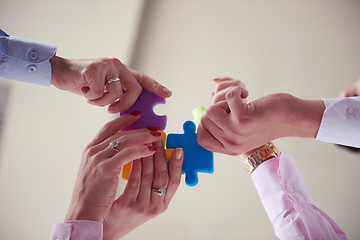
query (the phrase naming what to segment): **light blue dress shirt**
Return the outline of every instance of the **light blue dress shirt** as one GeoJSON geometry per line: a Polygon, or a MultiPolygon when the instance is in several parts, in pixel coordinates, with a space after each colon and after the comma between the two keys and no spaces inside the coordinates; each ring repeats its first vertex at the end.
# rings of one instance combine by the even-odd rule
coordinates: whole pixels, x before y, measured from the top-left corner
{"type": "Polygon", "coordinates": [[[49,61],[56,53],[56,46],[46,44],[23,39],[14,36],[10,36],[0,29],[0,77],[17,80],[49,86],[51,82],[51,65],[49,61]]]}

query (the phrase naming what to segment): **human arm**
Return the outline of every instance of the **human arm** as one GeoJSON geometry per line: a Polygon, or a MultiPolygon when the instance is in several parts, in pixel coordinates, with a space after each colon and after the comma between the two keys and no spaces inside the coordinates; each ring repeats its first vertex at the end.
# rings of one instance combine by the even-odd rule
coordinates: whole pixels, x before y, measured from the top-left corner
{"type": "MultiPolygon", "coordinates": [[[[347,239],[346,235],[336,223],[327,215],[322,210],[315,206],[307,189],[305,184],[290,155],[278,152],[277,156],[272,157],[262,162],[259,161],[257,166],[251,174],[251,177],[268,216],[274,228],[275,235],[280,239],[347,239]]],[[[253,150],[241,156],[244,161],[257,150],[253,150]]]]}
{"type": "Polygon", "coordinates": [[[167,98],[171,96],[172,92],[148,76],[129,68],[124,64],[115,58],[83,59],[67,59],[56,55],[56,47],[51,45],[19,38],[14,36],[10,36],[0,29],[0,77],[28,82],[48,86],[51,84],[59,89],[73,92],[84,96],[90,104],[101,106],[111,105],[108,108],[109,112],[114,113],[127,110],[136,100],[143,88],[161,97],[167,98]],[[109,79],[119,78],[121,80],[107,84],[109,79]]]}
{"type": "Polygon", "coordinates": [[[177,189],[180,184],[182,160],[182,149],[176,149],[173,154],[168,169],[167,167],[164,148],[158,132],[152,132],[147,129],[142,129],[123,132],[118,131],[138,120],[139,116],[128,114],[112,121],[106,125],[84,151],[83,156],[69,209],[66,215],[65,222],[54,226],[52,239],[55,239],[55,233],[60,232],[61,228],[66,229],[66,225],[79,224],[79,221],[83,223],[84,228],[79,227],[77,232],[67,231],[68,234],[86,234],[88,226],[95,225],[99,230],[92,236],[86,236],[90,239],[95,239],[99,236],[105,239],[118,239],[145,222],[165,211],[177,189]],[[129,179],[124,191],[116,200],[115,196],[121,167],[131,160],[134,160],[129,179]],[[168,189],[163,197],[153,191],[151,187],[168,189]],[[116,138],[120,141],[115,151],[108,145],[116,138]],[[102,233],[97,232],[103,229],[102,233]]]}
{"type": "Polygon", "coordinates": [[[290,136],[307,137],[315,138],[318,130],[325,107],[322,100],[306,100],[295,97],[289,94],[272,94],[255,100],[249,103],[246,102],[246,98],[249,94],[240,81],[227,78],[215,80],[215,88],[212,99],[213,104],[202,118],[201,123],[198,129],[198,138],[199,144],[211,151],[234,155],[238,155],[245,152],[262,145],[274,139],[290,136]]]}

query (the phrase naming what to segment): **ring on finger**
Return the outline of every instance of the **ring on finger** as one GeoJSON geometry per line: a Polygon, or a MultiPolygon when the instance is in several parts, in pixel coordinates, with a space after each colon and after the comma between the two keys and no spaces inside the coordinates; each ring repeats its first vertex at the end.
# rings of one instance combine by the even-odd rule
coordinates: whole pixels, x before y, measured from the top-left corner
{"type": "Polygon", "coordinates": [[[117,152],[119,151],[119,150],[115,148],[119,145],[119,141],[120,140],[116,139],[109,143],[110,148],[113,148],[111,149],[117,152]]]}
{"type": "Polygon", "coordinates": [[[157,189],[153,187],[152,186],[152,191],[156,193],[160,196],[164,196],[166,192],[166,189],[162,188],[157,189]]]}
{"type": "Polygon", "coordinates": [[[116,77],[117,78],[112,78],[107,81],[106,84],[107,85],[108,85],[113,82],[120,81],[120,78],[116,77]]]}

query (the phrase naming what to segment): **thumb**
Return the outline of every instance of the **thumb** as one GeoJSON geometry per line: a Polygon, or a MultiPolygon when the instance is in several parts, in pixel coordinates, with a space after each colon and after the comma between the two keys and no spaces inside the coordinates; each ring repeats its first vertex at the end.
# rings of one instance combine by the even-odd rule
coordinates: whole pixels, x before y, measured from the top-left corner
{"type": "Polygon", "coordinates": [[[241,115],[247,111],[247,104],[245,99],[248,95],[248,91],[245,89],[238,86],[234,87],[226,94],[226,99],[232,116],[237,117],[235,118],[241,117],[241,115]]]}

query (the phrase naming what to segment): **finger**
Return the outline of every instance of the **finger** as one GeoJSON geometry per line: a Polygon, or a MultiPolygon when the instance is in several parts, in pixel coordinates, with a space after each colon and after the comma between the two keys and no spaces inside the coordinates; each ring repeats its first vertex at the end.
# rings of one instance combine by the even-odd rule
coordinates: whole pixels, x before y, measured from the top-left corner
{"type": "Polygon", "coordinates": [[[93,146],[98,144],[109,138],[111,136],[128,126],[134,123],[139,120],[141,112],[132,112],[134,113],[126,114],[124,115],[111,121],[104,125],[97,135],[89,145],[89,146],[93,146]]]}
{"type": "Polygon", "coordinates": [[[83,95],[88,99],[91,100],[100,98],[104,93],[105,78],[106,74],[110,68],[110,65],[105,63],[104,61],[101,61],[90,64],[86,69],[83,70],[81,74],[82,76],[88,84],[88,86],[84,86],[81,90],[83,95]]]}
{"type": "Polygon", "coordinates": [[[211,135],[211,133],[206,130],[203,126],[202,124],[199,124],[197,132],[197,141],[199,144],[201,146],[206,149],[210,151],[215,152],[223,153],[224,151],[224,147],[221,142],[211,135]]]}
{"type": "Polygon", "coordinates": [[[132,161],[132,166],[127,184],[126,185],[123,193],[120,198],[124,199],[124,201],[128,203],[130,202],[134,202],[137,200],[141,185],[142,167],[142,163],[140,159],[139,159],[132,161]]]}
{"type": "Polygon", "coordinates": [[[151,146],[137,146],[135,147],[129,147],[124,149],[120,151],[112,157],[104,161],[107,166],[109,171],[120,171],[123,166],[129,162],[134,160],[137,159],[145,158],[151,156],[155,153],[156,150],[157,149],[151,146]]]}
{"type": "MultiPolygon", "coordinates": [[[[154,156],[154,177],[152,186],[156,189],[161,189],[159,188],[167,189],[169,178],[166,158],[165,151],[163,143],[161,139],[159,139],[155,144],[156,148],[157,146],[157,150],[154,156]]],[[[153,193],[150,200],[155,201],[157,201],[164,197],[154,192],[153,193]]]]}
{"type": "Polygon", "coordinates": [[[227,100],[226,99],[226,95],[233,87],[234,86],[230,86],[226,88],[213,93],[212,100],[212,104],[215,104],[221,101],[227,100]]]}
{"type": "Polygon", "coordinates": [[[215,83],[224,81],[233,80],[233,78],[229,77],[221,77],[217,78],[213,79],[213,80],[215,83]]]}
{"type": "Polygon", "coordinates": [[[202,126],[216,139],[223,145],[224,138],[225,134],[223,129],[219,126],[214,123],[211,119],[207,117],[203,117],[201,120],[202,126]]]}
{"type": "Polygon", "coordinates": [[[101,159],[105,158],[109,158],[113,156],[117,153],[129,147],[141,146],[142,145],[151,144],[159,140],[161,135],[159,132],[153,132],[147,129],[140,129],[136,130],[128,131],[118,133],[101,143],[96,146],[95,152],[98,151],[97,157],[101,159]],[[111,147],[110,144],[116,139],[115,147],[111,147]]]}
{"type": "Polygon", "coordinates": [[[243,115],[242,114],[246,113],[247,107],[247,105],[243,99],[243,88],[239,87],[233,87],[226,96],[226,99],[228,103],[230,110],[231,111],[230,116],[237,118],[239,118],[243,115]]]}
{"type": "Polygon", "coordinates": [[[119,73],[119,78],[121,79],[122,87],[125,92],[118,101],[117,101],[113,103],[108,107],[108,111],[112,113],[115,113],[125,111],[132,106],[137,99],[140,94],[142,90],[142,87],[134,76],[130,71],[127,66],[122,63],[118,60],[116,58],[116,66],[119,73]]]}
{"type": "Polygon", "coordinates": [[[216,82],[216,84],[214,88],[214,91],[215,93],[222,90],[232,86],[233,87],[238,86],[244,89],[246,88],[244,83],[240,82],[242,81],[231,79],[227,79],[229,80],[224,80],[216,82]]]}
{"type": "Polygon", "coordinates": [[[103,96],[97,99],[93,100],[88,100],[88,103],[102,107],[113,103],[117,100],[122,97],[123,93],[123,91],[122,86],[120,81],[116,81],[106,85],[107,92],[103,94],[103,96]]]}
{"type": "Polygon", "coordinates": [[[153,155],[148,157],[141,160],[142,165],[141,184],[141,185],[138,196],[137,201],[141,206],[145,206],[150,203],[152,190],[154,172],[154,168],[153,155]]]}
{"type": "Polygon", "coordinates": [[[130,70],[140,84],[148,91],[155,94],[156,95],[161,97],[166,98],[170,97],[172,94],[172,92],[167,88],[162,85],[155,80],[150,77],[146,75],[141,73],[134,70],[130,70]]]}
{"type": "Polygon", "coordinates": [[[201,121],[202,123],[206,125],[209,121],[207,120],[209,120],[223,130],[227,130],[231,128],[232,126],[230,109],[225,101],[223,101],[218,103],[211,106],[207,111],[203,117],[201,121]]]}
{"type": "Polygon", "coordinates": [[[180,184],[181,176],[182,172],[183,156],[183,150],[179,148],[177,148],[173,153],[170,160],[169,169],[169,180],[166,193],[165,196],[165,204],[168,205],[176,192],[180,184]]]}

